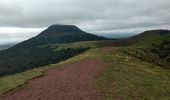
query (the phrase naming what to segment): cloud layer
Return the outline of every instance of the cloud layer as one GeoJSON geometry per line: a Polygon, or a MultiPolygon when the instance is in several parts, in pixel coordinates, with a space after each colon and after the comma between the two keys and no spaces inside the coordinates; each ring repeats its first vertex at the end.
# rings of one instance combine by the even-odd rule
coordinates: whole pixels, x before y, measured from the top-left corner
{"type": "Polygon", "coordinates": [[[84,30],[88,32],[92,32],[96,34],[109,33],[131,33],[140,32],[148,29],[152,29],[163,28],[170,29],[170,0],[1,0],[0,3],[0,37],[7,37],[9,33],[8,29],[15,38],[29,38],[29,36],[34,36],[39,33],[36,33],[52,24],[73,24],[78,26],[84,30]],[[17,33],[15,28],[19,28],[20,31],[24,31],[17,33]],[[5,27],[9,28],[4,32],[2,31],[5,27]],[[35,29],[40,30],[35,32],[35,29]]]}

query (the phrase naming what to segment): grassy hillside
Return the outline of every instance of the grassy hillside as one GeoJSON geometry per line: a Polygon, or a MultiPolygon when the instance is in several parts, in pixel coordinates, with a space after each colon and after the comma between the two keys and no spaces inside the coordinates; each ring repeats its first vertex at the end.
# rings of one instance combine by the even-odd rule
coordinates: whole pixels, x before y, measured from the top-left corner
{"type": "Polygon", "coordinates": [[[152,44],[159,44],[163,42],[163,41],[170,40],[170,31],[166,30],[154,30],[150,31],[147,31],[140,34],[129,39],[134,39],[135,40],[136,38],[136,43],[132,45],[135,47],[142,48],[146,48],[151,47],[152,44]]]}
{"type": "Polygon", "coordinates": [[[130,38],[132,40],[136,40],[134,44],[130,46],[126,49],[125,48],[125,52],[139,58],[147,61],[152,62],[161,66],[165,68],[170,68],[169,65],[170,67],[170,31],[166,30],[154,30],[152,31],[147,31],[134,37],[130,38]]]}
{"type": "Polygon", "coordinates": [[[101,59],[107,63],[108,67],[106,71],[99,76],[97,78],[95,82],[97,88],[105,93],[105,99],[108,100],[118,99],[127,100],[169,100],[170,98],[169,94],[170,92],[170,71],[151,63],[135,58],[134,57],[127,54],[121,50],[125,48],[118,48],[112,47],[114,48],[91,49],[80,55],[74,57],[63,62],[36,69],[30,70],[26,72],[17,74],[15,75],[3,77],[0,78],[0,92],[1,94],[9,90],[22,85],[28,80],[32,78],[37,77],[44,74],[43,73],[44,71],[50,68],[54,68],[61,67],[66,64],[72,63],[80,60],[87,59],[97,59],[101,59]]]}
{"type": "Polygon", "coordinates": [[[135,58],[134,57],[123,52],[123,48],[112,48],[112,50],[106,52],[100,51],[101,58],[106,62],[108,63],[108,68],[96,81],[97,87],[102,90],[106,93],[106,100],[169,100],[170,98],[170,94],[169,96],[170,90],[170,71],[152,63],[146,62],[146,61],[135,58]]]}

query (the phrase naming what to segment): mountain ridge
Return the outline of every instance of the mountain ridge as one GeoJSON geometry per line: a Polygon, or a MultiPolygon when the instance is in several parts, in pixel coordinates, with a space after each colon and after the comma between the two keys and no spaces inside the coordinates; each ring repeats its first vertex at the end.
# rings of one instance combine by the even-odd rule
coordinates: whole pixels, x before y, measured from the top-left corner
{"type": "Polygon", "coordinates": [[[27,48],[43,45],[50,44],[63,43],[67,43],[83,41],[87,41],[104,40],[108,40],[110,39],[100,36],[99,36],[89,33],[83,31],[76,26],[74,25],[52,25],[46,29],[36,36],[30,39],[20,43],[15,46],[14,48],[27,48]]]}

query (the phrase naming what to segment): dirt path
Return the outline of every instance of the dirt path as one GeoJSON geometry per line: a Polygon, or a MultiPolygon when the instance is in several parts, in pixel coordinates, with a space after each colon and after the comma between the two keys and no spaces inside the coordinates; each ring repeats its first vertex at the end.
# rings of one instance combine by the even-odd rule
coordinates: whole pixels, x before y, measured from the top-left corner
{"type": "Polygon", "coordinates": [[[47,71],[46,75],[37,79],[34,79],[29,82],[25,87],[16,91],[9,93],[6,95],[0,98],[0,100],[102,100],[102,96],[103,94],[96,90],[95,86],[94,85],[94,80],[98,74],[99,75],[102,71],[103,72],[105,68],[106,68],[104,63],[102,61],[98,60],[88,59],[90,60],[85,60],[71,64],[61,67],[63,68],[58,68],[47,71]]]}

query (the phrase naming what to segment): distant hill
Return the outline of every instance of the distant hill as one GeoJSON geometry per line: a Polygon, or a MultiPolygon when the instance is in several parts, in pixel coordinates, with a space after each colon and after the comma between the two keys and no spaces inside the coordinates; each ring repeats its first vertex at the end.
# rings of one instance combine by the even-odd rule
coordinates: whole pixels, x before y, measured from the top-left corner
{"type": "Polygon", "coordinates": [[[150,44],[158,44],[163,41],[168,40],[170,39],[170,31],[168,30],[151,30],[143,32],[138,35],[128,38],[127,40],[132,41],[134,42],[131,42],[135,45],[133,46],[140,47],[148,47],[152,45],[150,44]]]}
{"type": "Polygon", "coordinates": [[[108,40],[108,39],[103,37],[94,35],[89,33],[87,33],[81,30],[77,27],[73,25],[53,25],[48,28],[35,37],[20,43],[8,49],[4,50],[0,52],[0,76],[18,73],[18,72],[22,72],[33,68],[55,63],[62,61],[81,53],[89,49],[89,47],[84,47],[78,46],[80,47],[76,47],[68,46],[70,47],[64,46],[63,48],[62,44],[65,43],[69,43],[83,41],[87,41],[104,40],[108,40]]]}
{"type": "Polygon", "coordinates": [[[17,48],[19,48],[24,47],[22,48],[31,47],[38,46],[48,44],[64,43],[68,43],[82,41],[87,41],[104,40],[108,40],[107,38],[95,35],[85,32],[81,30],[77,27],[73,25],[52,25],[35,37],[34,37],[15,46],[17,48]]]}
{"type": "Polygon", "coordinates": [[[132,45],[130,45],[126,52],[134,56],[142,59],[145,60],[155,63],[166,68],[170,68],[170,31],[168,30],[153,30],[149,31],[146,31],[140,34],[133,37],[127,39],[126,41],[131,42],[132,45]]]}
{"type": "Polygon", "coordinates": [[[0,45],[0,50],[8,49],[9,48],[15,45],[16,44],[3,44],[5,45],[0,45]]]}

